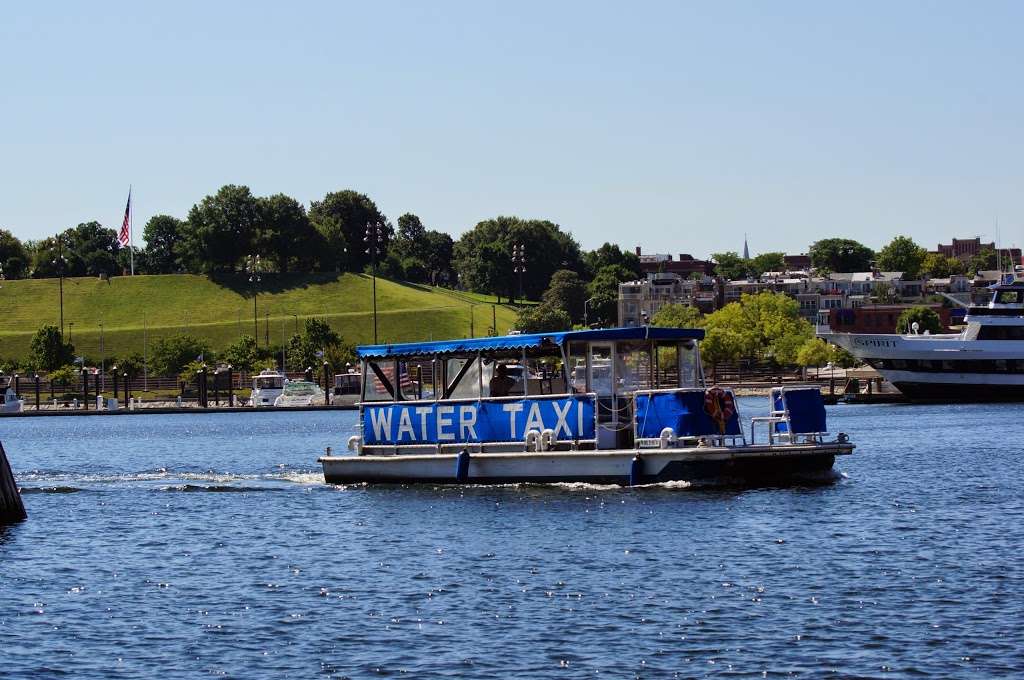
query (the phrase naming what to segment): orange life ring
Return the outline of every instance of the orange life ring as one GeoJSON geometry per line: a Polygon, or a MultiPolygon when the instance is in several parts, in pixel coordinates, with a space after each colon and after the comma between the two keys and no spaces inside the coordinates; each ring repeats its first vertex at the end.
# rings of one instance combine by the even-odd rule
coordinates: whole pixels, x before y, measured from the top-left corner
{"type": "Polygon", "coordinates": [[[735,407],[735,402],[732,394],[718,387],[712,387],[706,391],[704,402],[704,412],[713,419],[718,427],[720,434],[725,434],[727,427],[729,421],[736,412],[735,407]]]}

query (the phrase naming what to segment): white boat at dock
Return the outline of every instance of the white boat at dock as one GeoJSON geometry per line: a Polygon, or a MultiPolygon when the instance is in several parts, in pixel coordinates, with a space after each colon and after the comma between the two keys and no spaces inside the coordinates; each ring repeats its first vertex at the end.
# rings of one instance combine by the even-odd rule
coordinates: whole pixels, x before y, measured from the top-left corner
{"type": "Polygon", "coordinates": [[[1024,280],[1014,280],[990,286],[992,297],[987,306],[969,306],[965,317],[963,330],[957,333],[931,334],[912,332],[908,334],[868,334],[834,333],[822,334],[823,338],[840,346],[867,363],[909,399],[919,401],[965,402],[970,401],[1024,401],[1024,280]]]}
{"type": "Polygon", "coordinates": [[[269,407],[274,406],[277,399],[283,392],[288,380],[285,375],[275,370],[265,369],[253,378],[253,382],[250,405],[254,407],[269,407]]]}
{"type": "Polygon", "coordinates": [[[586,482],[606,484],[642,484],[680,480],[761,483],[831,470],[836,455],[850,455],[854,447],[843,433],[828,440],[822,396],[817,387],[789,387],[772,390],[770,416],[751,419],[748,440],[731,390],[705,386],[699,351],[703,330],[636,327],[360,347],[362,386],[358,434],[349,439],[349,454],[320,457],[327,483],[451,483],[586,482]],[[763,443],[754,444],[755,428],[762,433],[763,443]]]}

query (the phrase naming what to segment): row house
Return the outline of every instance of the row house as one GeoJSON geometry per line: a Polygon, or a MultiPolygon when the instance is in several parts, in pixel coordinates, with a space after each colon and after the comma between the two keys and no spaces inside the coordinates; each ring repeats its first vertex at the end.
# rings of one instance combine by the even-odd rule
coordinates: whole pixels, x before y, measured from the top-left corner
{"type": "Polygon", "coordinates": [[[696,307],[703,313],[709,313],[718,308],[719,290],[717,281],[711,277],[685,277],[672,273],[649,273],[646,279],[619,284],[618,305],[618,313],[619,325],[624,327],[646,325],[662,306],[669,304],[679,304],[696,307]]]}

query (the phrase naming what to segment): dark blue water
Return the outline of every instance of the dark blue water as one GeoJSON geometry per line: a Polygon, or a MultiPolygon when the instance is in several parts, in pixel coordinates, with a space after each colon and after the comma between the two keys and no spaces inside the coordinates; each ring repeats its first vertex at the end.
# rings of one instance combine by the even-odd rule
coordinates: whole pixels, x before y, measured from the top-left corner
{"type": "MultiPolygon", "coordinates": [[[[315,458],[328,444],[340,449],[354,422],[353,413],[327,413],[0,419],[0,434],[24,491],[29,521],[0,532],[0,676],[7,677],[342,677],[852,677],[1007,677],[1024,673],[1024,573],[1020,565],[1024,541],[1023,408],[1014,405],[840,407],[830,408],[830,427],[850,433],[860,449],[836,463],[842,474],[833,484],[750,490],[667,487],[628,489],[563,486],[337,488],[324,485],[315,458]]],[[[756,414],[762,400],[743,399],[744,417],[756,414]]]]}

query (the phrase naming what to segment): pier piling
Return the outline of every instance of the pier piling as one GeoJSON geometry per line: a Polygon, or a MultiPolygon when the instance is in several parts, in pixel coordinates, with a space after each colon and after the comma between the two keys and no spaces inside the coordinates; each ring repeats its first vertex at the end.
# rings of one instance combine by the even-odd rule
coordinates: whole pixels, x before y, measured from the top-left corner
{"type": "Polygon", "coordinates": [[[25,510],[5,452],[0,442],[0,525],[18,522],[27,519],[27,514],[25,510]]]}

